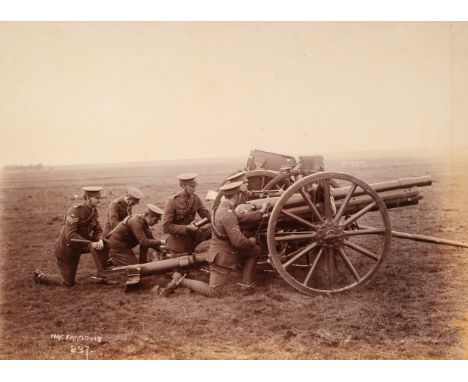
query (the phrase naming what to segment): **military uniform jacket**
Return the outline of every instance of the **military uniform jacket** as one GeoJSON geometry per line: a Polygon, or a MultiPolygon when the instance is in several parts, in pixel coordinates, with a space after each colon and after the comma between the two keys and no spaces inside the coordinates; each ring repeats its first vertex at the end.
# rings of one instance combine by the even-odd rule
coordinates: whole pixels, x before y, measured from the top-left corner
{"type": "Polygon", "coordinates": [[[126,218],[121,222],[118,225],[110,235],[110,246],[111,250],[127,252],[137,245],[141,247],[158,249],[161,243],[160,240],[155,240],[149,226],[143,216],[144,215],[133,215],[126,218]]]}
{"type": "Polygon", "coordinates": [[[101,238],[103,230],[100,224],[97,210],[95,208],[91,208],[85,204],[81,203],[68,209],[64,221],[64,225],[56,242],[55,253],[57,257],[65,258],[72,253],[78,254],[88,252],[89,245],[85,243],[72,243],[70,239],[76,239],[93,241],[97,241],[101,238]]]}
{"type": "Polygon", "coordinates": [[[113,228],[117,226],[118,223],[128,216],[132,215],[132,207],[126,204],[123,196],[116,199],[111,202],[108,210],[106,222],[104,228],[104,236],[106,236],[113,228]]]}
{"type": "Polygon", "coordinates": [[[191,249],[193,243],[190,235],[186,228],[195,218],[197,213],[202,218],[207,218],[211,221],[210,213],[203,204],[198,195],[187,195],[180,193],[170,197],[165,204],[163,219],[163,232],[169,234],[167,240],[168,248],[172,248],[179,252],[184,252],[191,249]]]}
{"type": "Polygon", "coordinates": [[[248,250],[256,245],[241,233],[237,217],[231,204],[224,200],[219,205],[214,214],[212,225],[214,226],[212,239],[207,258],[210,263],[214,263],[218,265],[234,269],[238,260],[238,252],[244,250],[248,250]]]}

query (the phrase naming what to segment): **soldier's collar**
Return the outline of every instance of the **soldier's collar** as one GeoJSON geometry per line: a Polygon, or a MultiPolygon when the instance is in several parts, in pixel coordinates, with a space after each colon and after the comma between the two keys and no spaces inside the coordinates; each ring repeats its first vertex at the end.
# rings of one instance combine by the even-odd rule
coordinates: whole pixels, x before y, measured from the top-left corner
{"type": "Polygon", "coordinates": [[[231,208],[235,208],[236,207],[235,203],[234,203],[229,200],[225,199],[220,203],[223,203],[227,205],[227,206],[231,208]]]}

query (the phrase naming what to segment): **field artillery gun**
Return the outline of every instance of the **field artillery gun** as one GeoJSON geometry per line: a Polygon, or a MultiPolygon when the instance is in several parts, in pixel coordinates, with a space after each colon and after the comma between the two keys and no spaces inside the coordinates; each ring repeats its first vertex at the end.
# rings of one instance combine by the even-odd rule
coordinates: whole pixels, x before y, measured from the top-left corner
{"type": "MultiPolygon", "coordinates": [[[[326,294],[343,292],[363,285],[374,277],[389,252],[392,237],[467,248],[467,244],[453,241],[393,231],[388,213],[389,209],[417,204],[422,197],[418,188],[431,185],[432,181],[429,176],[402,179],[372,184],[368,184],[351,175],[337,172],[315,172],[294,181],[285,189],[250,200],[236,208],[236,214],[240,217],[242,231],[256,237],[269,264],[290,285],[301,292],[309,295],[320,293],[326,294]],[[242,222],[242,216],[253,210],[259,210],[264,203],[268,203],[270,208],[259,221],[242,222]]],[[[190,268],[206,263],[205,254],[201,253],[147,263],[109,269],[105,275],[126,273],[130,284],[143,276],[190,268]]]]}
{"type": "Polygon", "coordinates": [[[269,202],[273,207],[267,218],[255,227],[242,227],[246,229],[255,229],[258,237],[266,242],[268,261],[287,283],[305,294],[342,292],[362,285],[374,277],[389,252],[391,239],[395,237],[412,240],[468,248],[467,244],[453,241],[393,231],[388,213],[389,209],[417,204],[422,197],[418,187],[430,186],[432,181],[429,176],[399,179],[370,185],[351,175],[337,172],[319,172],[307,176],[294,183],[279,196],[248,201],[246,205],[238,207],[236,212],[240,214],[259,208],[264,202],[269,202]]]}

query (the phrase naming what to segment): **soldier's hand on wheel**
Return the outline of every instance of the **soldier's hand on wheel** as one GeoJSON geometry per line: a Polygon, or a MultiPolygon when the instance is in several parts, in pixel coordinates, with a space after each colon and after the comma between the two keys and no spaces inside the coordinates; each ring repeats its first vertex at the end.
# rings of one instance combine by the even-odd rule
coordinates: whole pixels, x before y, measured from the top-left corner
{"type": "Polygon", "coordinates": [[[254,245],[256,244],[256,240],[255,237],[251,237],[247,239],[253,244],[251,245],[254,245]]]}
{"type": "Polygon", "coordinates": [[[187,230],[191,231],[193,232],[198,230],[199,228],[195,226],[195,225],[193,222],[191,223],[190,224],[186,226],[187,230]]]}

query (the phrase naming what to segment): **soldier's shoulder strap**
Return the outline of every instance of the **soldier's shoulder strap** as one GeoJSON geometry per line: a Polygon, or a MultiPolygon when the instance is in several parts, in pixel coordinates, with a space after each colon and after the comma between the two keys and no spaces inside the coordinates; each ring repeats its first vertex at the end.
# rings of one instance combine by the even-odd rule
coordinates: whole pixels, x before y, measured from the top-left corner
{"type": "Polygon", "coordinates": [[[212,224],[212,231],[217,238],[223,240],[227,240],[228,238],[226,234],[221,233],[217,227],[216,228],[215,215],[217,208],[215,208],[212,212],[211,216],[212,224]]]}
{"type": "Polygon", "coordinates": [[[182,194],[178,193],[176,193],[171,195],[170,196],[168,199],[169,200],[173,200],[182,194]]]}
{"type": "Polygon", "coordinates": [[[124,218],[124,219],[117,224],[115,226],[108,234],[107,232],[106,238],[108,238],[112,235],[111,234],[115,232],[120,225],[122,225],[126,227],[128,221],[131,216],[131,215],[124,218]]]}

